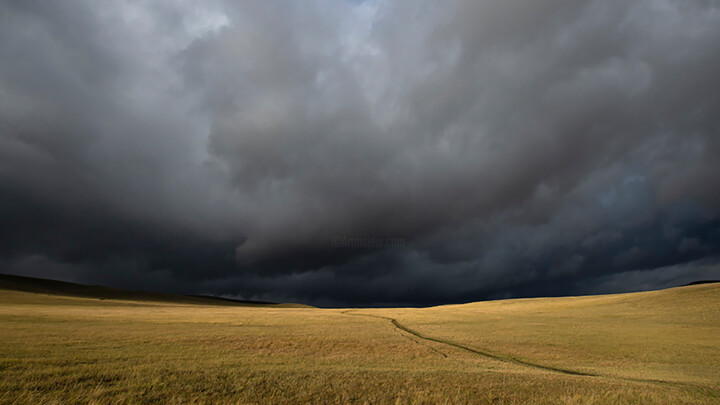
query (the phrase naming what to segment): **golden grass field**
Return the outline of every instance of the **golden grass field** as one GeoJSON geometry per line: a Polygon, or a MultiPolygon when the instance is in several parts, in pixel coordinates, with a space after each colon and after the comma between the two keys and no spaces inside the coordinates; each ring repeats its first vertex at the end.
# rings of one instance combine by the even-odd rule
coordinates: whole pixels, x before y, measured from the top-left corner
{"type": "Polygon", "coordinates": [[[100,299],[89,293],[62,295],[42,288],[19,291],[12,283],[0,281],[0,403],[260,403],[452,404],[469,403],[634,403],[645,404],[720,403],[720,283],[641,293],[583,297],[507,300],[417,309],[319,309],[310,307],[221,305],[211,300],[155,295],[130,294],[127,301],[118,289],[100,299]]]}

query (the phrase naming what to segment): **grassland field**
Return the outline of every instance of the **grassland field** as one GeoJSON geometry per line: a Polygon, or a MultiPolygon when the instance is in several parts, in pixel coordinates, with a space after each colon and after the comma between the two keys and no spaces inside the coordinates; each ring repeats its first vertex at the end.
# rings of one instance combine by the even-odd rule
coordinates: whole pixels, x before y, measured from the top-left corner
{"type": "Polygon", "coordinates": [[[574,404],[597,403],[679,404],[720,403],[720,284],[707,284],[640,293],[597,296],[506,300],[423,308],[361,309],[324,309],[287,305],[240,304],[194,297],[123,292],[119,290],[40,283],[4,276],[0,280],[0,404],[77,403],[163,403],[313,404],[332,403],[373,404],[574,404]]]}

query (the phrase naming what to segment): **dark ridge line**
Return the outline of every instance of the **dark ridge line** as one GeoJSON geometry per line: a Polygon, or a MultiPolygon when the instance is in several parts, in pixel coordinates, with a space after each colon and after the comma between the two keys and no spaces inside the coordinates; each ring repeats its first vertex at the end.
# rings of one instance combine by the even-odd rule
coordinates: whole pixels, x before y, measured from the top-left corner
{"type": "Polygon", "coordinates": [[[653,379],[647,379],[628,377],[623,377],[582,372],[538,364],[518,359],[512,356],[506,355],[495,354],[485,350],[480,350],[454,342],[425,335],[401,324],[394,318],[376,315],[353,313],[349,310],[341,313],[350,315],[371,317],[390,321],[394,327],[411,334],[421,339],[451,346],[479,355],[499,361],[543,370],[568,375],[603,378],[644,383],[649,383],[706,389],[707,387],[701,385],[653,379]]]}
{"type": "Polygon", "coordinates": [[[215,300],[245,304],[258,305],[279,305],[279,303],[253,300],[248,300],[236,299],[219,296],[200,294],[185,294],[186,296],[191,297],[215,300]]]}
{"type": "Polygon", "coordinates": [[[689,286],[707,284],[720,283],[720,280],[698,280],[682,285],[683,286],[689,286]]]}
{"type": "Polygon", "coordinates": [[[199,305],[248,306],[278,306],[280,303],[237,299],[201,294],[184,294],[114,288],[100,285],[89,285],[59,280],[0,273],[0,289],[5,290],[19,291],[31,293],[104,300],[143,301],[159,303],[168,303],[199,305]]]}

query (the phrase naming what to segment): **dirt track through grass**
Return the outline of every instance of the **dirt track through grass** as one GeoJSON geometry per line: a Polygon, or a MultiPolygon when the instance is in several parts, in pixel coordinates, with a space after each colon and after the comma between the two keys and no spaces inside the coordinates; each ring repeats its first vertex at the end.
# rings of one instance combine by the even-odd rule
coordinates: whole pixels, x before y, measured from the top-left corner
{"type": "MultiPolygon", "coordinates": [[[[387,320],[398,330],[403,331],[416,337],[427,341],[434,342],[453,347],[478,355],[499,361],[567,375],[590,377],[596,377],[635,382],[643,383],[664,384],[684,387],[707,388],[699,385],[652,379],[632,378],[582,372],[578,371],[539,364],[516,358],[511,356],[490,351],[486,349],[478,349],[455,342],[426,335],[410,328],[402,324],[394,318],[383,316],[359,313],[350,310],[341,312],[344,314],[369,317],[387,320]]],[[[443,354],[447,359],[447,355],[432,348],[431,349],[443,354]]]]}
{"type": "Polygon", "coordinates": [[[343,311],[344,314],[369,317],[387,320],[396,328],[412,335],[416,337],[427,341],[439,343],[461,349],[477,355],[504,362],[560,373],[564,374],[594,377],[599,377],[600,375],[576,371],[541,365],[514,358],[510,356],[494,353],[487,350],[476,349],[459,343],[426,335],[405,326],[393,318],[383,316],[357,313],[350,311],[343,311]]]}

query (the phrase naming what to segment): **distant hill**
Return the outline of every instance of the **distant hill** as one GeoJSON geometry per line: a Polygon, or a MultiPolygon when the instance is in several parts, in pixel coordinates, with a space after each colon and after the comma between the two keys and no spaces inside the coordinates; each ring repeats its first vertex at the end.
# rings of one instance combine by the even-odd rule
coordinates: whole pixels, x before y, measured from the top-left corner
{"type": "Polygon", "coordinates": [[[700,281],[696,281],[683,285],[684,286],[688,286],[705,284],[718,283],[720,283],[720,280],[698,280],[700,281]]]}
{"type": "Polygon", "coordinates": [[[187,295],[153,292],[117,289],[103,286],[94,286],[62,281],[13,275],[0,274],[0,290],[10,290],[43,294],[103,299],[163,302],[200,305],[239,306],[292,306],[292,304],[279,304],[268,302],[240,300],[204,295],[187,295]]]}

